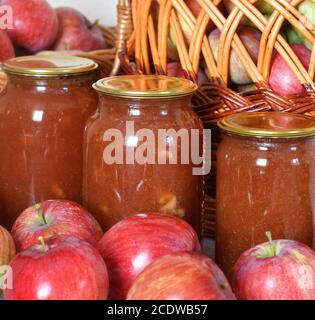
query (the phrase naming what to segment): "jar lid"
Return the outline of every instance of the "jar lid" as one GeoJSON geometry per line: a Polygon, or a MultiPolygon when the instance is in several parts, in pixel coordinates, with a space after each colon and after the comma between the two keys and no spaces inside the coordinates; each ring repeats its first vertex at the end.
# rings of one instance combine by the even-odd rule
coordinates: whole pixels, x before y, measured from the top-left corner
{"type": "Polygon", "coordinates": [[[89,59],[79,57],[57,54],[50,54],[48,55],[24,56],[11,59],[8,60],[2,64],[2,69],[7,73],[14,74],[18,74],[28,76],[42,76],[46,77],[53,76],[67,76],[84,73],[90,72],[98,68],[98,64],[89,59]]]}
{"type": "Polygon", "coordinates": [[[226,117],[219,121],[218,126],[224,131],[244,136],[274,138],[295,138],[311,136],[315,135],[315,119],[314,117],[298,114],[279,112],[259,112],[249,113],[245,112],[243,113],[239,113],[226,117]]]}
{"type": "Polygon", "coordinates": [[[118,76],[101,79],[93,85],[94,89],[107,95],[125,98],[157,99],[174,98],[182,96],[190,95],[197,90],[197,86],[192,81],[181,78],[170,77],[158,75],[130,75],[128,76],[118,76]]]}

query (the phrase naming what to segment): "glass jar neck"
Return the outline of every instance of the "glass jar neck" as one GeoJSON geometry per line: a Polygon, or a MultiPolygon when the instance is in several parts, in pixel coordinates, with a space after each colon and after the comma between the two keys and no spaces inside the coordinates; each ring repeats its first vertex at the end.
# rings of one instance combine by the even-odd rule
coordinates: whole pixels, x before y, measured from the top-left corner
{"type": "Polygon", "coordinates": [[[29,86],[30,87],[42,86],[54,88],[62,87],[66,86],[70,86],[73,84],[87,83],[90,87],[96,78],[96,73],[88,73],[86,74],[81,74],[72,76],[50,77],[40,77],[42,76],[36,77],[29,76],[14,74],[7,74],[7,82],[6,89],[14,88],[22,86],[25,87],[29,86]]]}
{"type": "Polygon", "coordinates": [[[289,146],[302,144],[302,143],[306,142],[310,142],[314,143],[315,141],[315,136],[302,137],[298,138],[276,138],[260,137],[256,137],[244,136],[232,133],[223,132],[222,134],[222,138],[225,139],[233,140],[243,144],[244,146],[245,147],[262,145],[269,146],[274,146],[285,145],[289,146]]]}
{"type": "Polygon", "coordinates": [[[177,98],[167,99],[153,99],[129,98],[131,99],[125,98],[115,97],[107,95],[100,93],[99,106],[99,110],[101,115],[111,113],[126,115],[126,114],[137,115],[145,114],[146,112],[159,114],[162,113],[169,113],[181,111],[185,109],[192,109],[192,105],[191,100],[192,96],[186,96],[177,98]]]}

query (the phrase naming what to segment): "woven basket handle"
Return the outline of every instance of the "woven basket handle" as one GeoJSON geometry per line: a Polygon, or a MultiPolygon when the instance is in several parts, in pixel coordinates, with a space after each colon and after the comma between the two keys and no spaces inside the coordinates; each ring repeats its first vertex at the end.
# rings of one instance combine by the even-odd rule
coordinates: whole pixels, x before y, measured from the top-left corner
{"type": "Polygon", "coordinates": [[[113,68],[110,76],[116,75],[119,71],[121,63],[120,62],[120,57],[121,53],[125,51],[127,47],[127,42],[131,37],[133,29],[132,19],[131,0],[118,0],[117,10],[118,18],[117,32],[116,49],[116,53],[113,68]]]}

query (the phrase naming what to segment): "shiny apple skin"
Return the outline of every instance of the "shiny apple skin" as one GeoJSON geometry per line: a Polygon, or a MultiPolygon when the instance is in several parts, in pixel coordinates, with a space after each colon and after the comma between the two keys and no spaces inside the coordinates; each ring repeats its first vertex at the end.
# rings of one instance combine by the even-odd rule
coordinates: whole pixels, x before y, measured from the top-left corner
{"type": "Polygon", "coordinates": [[[233,277],[233,285],[234,291],[238,299],[243,300],[315,300],[315,252],[305,245],[291,240],[277,240],[275,241],[281,249],[277,257],[267,258],[256,257],[261,253],[261,246],[265,247],[270,245],[268,242],[250,249],[241,255],[234,268],[233,277]]]}
{"type": "Polygon", "coordinates": [[[19,46],[25,48],[34,53],[43,50],[47,49],[52,45],[56,38],[58,30],[58,22],[56,13],[46,0],[1,0],[0,5],[7,5],[11,7],[13,12],[13,29],[9,29],[7,30],[10,37],[15,46],[19,46]]]}
{"type": "MultiPolygon", "coordinates": [[[[305,88],[300,82],[293,72],[289,67],[281,56],[277,53],[273,61],[271,66],[271,70],[269,78],[269,83],[272,89],[278,94],[284,96],[288,96],[298,94],[302,94],[306,92],[305,88]]],[[[290,45],[294,52],[300,60],[303,65],[307,71],[311,56],[311,51],[303,45],[295,44],[290,45]]]]}
{"type": "Polygon", "coordinates": [[[104,49],[106,45],[101,31],[97,25],[92,25],[80,12],[75,9],[66,7],[55,8],[58,17],[59,25],[59,32],[55,43],[53,48],[57,51],[70,50],[92,51],[95,50],[104,49]]]}
{"type": "Polygon", "coordinates": [[[0,267],[6,265],[8,265],[12,259],[15,255],[16,251],[15,246],[13,239],[11,235],[6,229],[1,226],[0,227],[0,267]]]}
{"type": "Polygon", "coordinates": [[[127,296],[127,300],[235,300],[235,297],[225,276],[216,264],[209,258],[197,253],[174,253],[160,258],[155,261],[142,272],[136,279],[130,289],[127,296]]]}
{"type": "Polygon", "coordinates": [[[80,240],[74,237],[57,237],[45,242],[48,249],[45,253],[41,244],[37,244],[15,256],[10,265],[13,271],[13,290],[8,289],[4,290],[4,298],[8,300],[103,300],[107,298],[108,294],[108,275],[106,266],[102,258],[96,249],[88,243],[80,240]]]}
{"type": "Polygon", "coordinates": [[[3,62],[11,58],[14,58],[15,56],[15,50],[13,45],[6,31],[2,30],[0,30],[0,48],[1,46],[0,55],[0,61],[3,62]]]}
{"type": "Polygon", "coordinates": [[[172,216],[152,213],[150,214],[141,214],[130,217],[123,220],[114,226],[106,233],[98,244],[98,248],[105,261],[109,271],[110,281],[110,292],[109,294],[111,299],[125,299],[128,291],[133,281],[144,269],[148,265],[158,258],[169,253],[185,251],[200,251],[200,244],[196,232],[185,221],[172,216]]]}
{"type": "MultiPolygon", "coordinates": [[[[233,84],[240,85],[244,85],[252,83],[252,80],[247,71],[244,65],[234,49],[231,49],[230,53],[229,64],[229,71],[230,79],[233,84]]],[[[249,54],[254,62],[256,63],[258,58],[259,49],[261,34],[257,29],[243,26],[239,28],[237,33],[249,54]]],[[[218,61],[219,49],[219,45],[220,41],[221,31],[217,28],[211,32],[208,38],[210,46],[213,52],[215,60],[218,61]]]]}
{"type": "Polygon", "coordinates": [[[17,219],[14,224],[11,232],[18,252],[38,243],[38,239],[41,235],[46,240],[59,235],[75,236],[82,240],[86,241],[95,246],[101,238],[103,234],[101,227],[94,217],[84,208],[75,202],[63,200],[48,200],[40,203],[40,207],[47,223],[44,222],[42,217],[37,212],[34,206],[27,208],[17,219]]]}

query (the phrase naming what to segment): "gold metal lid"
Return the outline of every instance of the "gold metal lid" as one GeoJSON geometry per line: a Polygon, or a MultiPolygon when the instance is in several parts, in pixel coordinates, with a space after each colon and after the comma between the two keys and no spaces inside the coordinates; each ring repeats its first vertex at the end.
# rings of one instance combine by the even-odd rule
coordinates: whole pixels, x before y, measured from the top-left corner
{"type": "Polygon", "coordinates": [[[249,113],[245,112],[236,114],[223,118],[218,124],[221,129],[227,132],[233,133],[238,135],[254,137],[277,138],[295,138],[311,136],[315,135],[315,118],[313,117],[298,114],[278,112],[261,112],[249,113]]]}
{"type": "Polygon", "coordinates": [[[50,54],[51,55],[46,55],[26,56],[10,59],[3,63],[2,67],[5,72],[11,74],[16,74],[28,76],[42,76],[46,77],[59,76],[67,76],[85,73],[90,72],[98,68],[98,64],[89,59],[79,57],[57,54],[56,55],[50,54]]]}
{"type": "Polygon", "coordinates": [[[156,75],[130,75],[128,76],[118,76],[101,79],[93,85],[94,89],[107,95],[125,98],[157,99],[174,98],[182,96],[190,95],[197,90],[197,85],[190,81],[185,79],[179,78],[156,75]]]}

